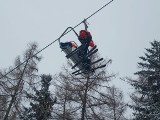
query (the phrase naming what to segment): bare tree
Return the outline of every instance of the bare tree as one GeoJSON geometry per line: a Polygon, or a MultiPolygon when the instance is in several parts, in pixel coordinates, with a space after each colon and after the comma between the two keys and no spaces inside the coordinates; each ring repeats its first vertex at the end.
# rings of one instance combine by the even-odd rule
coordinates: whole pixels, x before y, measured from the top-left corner
{"type": "Polygon", "coordinates": [[[37,64],[40,60],[42,58],[34,54],[38,51],[37,48],[38,47],[36,43],[31,43],[33,44],[29,44],[29,46],[27,50],[25,52],[23,56],[23,61],[28,60],[23,64],[20,57],[18,56],[15,61],[14,66],[9,68],[7,71],[9,71],[13,69],[13,68],[17,68],[15,70],[11,72],[7,75],[4,74],[8,73],[4,70],[0,72],[2,79],[0,79],[0,95],[5,95],[6,97],[6,108],[3,110],[5,111],[4,120],[10,119],[12,120],[16,119],[16,118],[21,110],[20,109],[21,103],[23,96],[23,91],[30,88],[29,87],[30,85],[34,85],[37,76],[38,66],[37,68],[37,64]]]}
{"type": "Polygon", "coordinates": [[[106,120],[106,119],[109,120],[126,120],[126,119],[123,115],[126,109],[126,104],[124,103],[122,91],[118,89],[113,86],[109,88],[107,92],[106,90],[101,97],[101,100],[103,100],[108,103],[109,104],[107,104],[100,106],[99,105],[99,109],[100,115],[104,117],[105,119],[106,120]],[[108,98],[105,97],[108,96],[108,98]]]}
{"type": "MultiPolygon", "coordinates": [[[[58,82],[54,83],[57,91],[56,95],[58,98],[56,108],[56,113],[55,115],[59,116],[63,120],[70,120],[75,119],[86,120],[90,119],[95,120],[100,120],[109,119],[107,115],[106,114],[110,115],[109,114],[112,109],[113,117],[112,115],[113,120],[120,120],[121,116],[123,113],[125,109],[124,103],[122,101],[123,97],[122,93],[117,90],[113,87],[114,88],[109,87],[108,81],[109,82],[116,75],[112,74],[109,74],[106,70],[105,68],[100,69],[95,72],[95,73],[91,74],[75,76],[71,74],[71,70],[67,67],[71,65],[70,61],[68,65],[62,69],[65,70],[54,77],[57,81],[58,82]],[[106,110],[102,112],[102,108],[106,110]],[[119,97],[119,99],[116,99],[116,97],[119,97]],[[121,100],[121,105],[120,102],[119,100],[121,100]],[[120,110],[120,106],[122,107],[120,110]],[[121,96],[122,99],[120,99],[121,96]]],[[[103,61],[102,65],[105,62],[108,66],[111,62],[111,60],[107,60],[109,61],[103,61]]],[[[94,58],[99,56],[95,56],[91,59],[96,59],[94,58]]]]}
{"type": "Polygon", "coordinates": [[[58,99],[56,104],[55,104],[54,108],[53,112],[54,111],[55,118],[59,120],[73,120],[74,117],[77,116],[76,111],[77,111],[82,108],[80,106],[79,108],[79,103],[77,107],[77,104],[79,100],[77,99],[79,99],[77,95],[76,96],[75,91],[73,87],[68,80],[69,78],[68,79],[69,75],[68,77],[63,75],[63,73],[60,73],[59,75],[54,78],[58,81],[53,84],[56,86],[56,95],[58,99]],[[74,101],[74,105],[72,104],[74,101]]]}
{"type": "Polygon", "coordinates": [[[7,107],[7,102],[6,104],[7,100],[7,97],[4,95],[0,95],[0,119],[3,119],[3,117],[5,113],[5,111],[7,107]]]}

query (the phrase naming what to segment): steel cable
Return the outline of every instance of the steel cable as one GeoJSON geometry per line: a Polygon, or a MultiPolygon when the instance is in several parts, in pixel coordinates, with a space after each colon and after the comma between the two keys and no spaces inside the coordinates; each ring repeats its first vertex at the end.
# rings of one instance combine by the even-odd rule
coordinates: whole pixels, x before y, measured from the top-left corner
{"type": "MultiPolygon", "coordinates": [[[[13,71],[26,62],[30,59],[38,54],[50,46],[54,43],[60,39],[58,38],[60,38],[67,34],[71,31],[73,30],[70,30],[68,31],[55,40],[53,41],[49,44],[40,50],[29,58],[24,61],[20,64],[16,66],[16,67],[12,69],[8,72],[0,77],[1,80],[3,78],[13,71]]],[[[88,20],[89,19],[100,11],[107,6],[112,2],[114,1],[112,0],[106,4],[92,14],[88,17],[84,20],[86,20],[88,20]]],[[[84,21],[83,19],[83,21],[78,24],[74,27],[72,28],[74,29],[84,22],[84,21]]]]}

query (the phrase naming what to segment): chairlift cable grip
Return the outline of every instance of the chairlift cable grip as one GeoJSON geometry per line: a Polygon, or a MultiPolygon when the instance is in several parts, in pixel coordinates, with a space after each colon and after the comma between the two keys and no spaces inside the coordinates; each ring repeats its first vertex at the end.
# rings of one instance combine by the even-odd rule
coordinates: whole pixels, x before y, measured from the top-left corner
{"type": "Polygon", "coordinates": [[[83,24],[84,22],[85,29],[87,32],[88,27],[87,23],[87,19],[84,19],[83,24]]]}

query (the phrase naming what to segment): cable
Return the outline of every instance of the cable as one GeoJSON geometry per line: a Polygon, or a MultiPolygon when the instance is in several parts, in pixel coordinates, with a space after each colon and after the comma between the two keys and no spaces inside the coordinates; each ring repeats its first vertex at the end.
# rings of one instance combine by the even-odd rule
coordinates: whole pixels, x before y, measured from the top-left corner
{"type": "MultiPolygon", "coordinates": [[[[62,37],[67,34],[71,31],[73,30],[70,30],[68,31],[62,35],[57,39],[52,42],[40,50],[32,56],[29,58],[25,60],[25,61],[18,65],[14,68],[12,69],[4,75],[1,76],[3,77],[0,77],[0,79],[4,78],[4,77],[13,71],[26,62],[30,59],[44,50],[50,46],[54,43],[59,40],[60,37],[62,37]]],[[[87,20],[93,16],[107,6],[112,2],[114,1],[112,0],[106,4],[92,14],[88,17],[85,19],[86,20],[87,20]]],[[[84,20],[83,21],[78,24],[74,27],[72,28],[74,29],[84,22],[84,20]]]]}

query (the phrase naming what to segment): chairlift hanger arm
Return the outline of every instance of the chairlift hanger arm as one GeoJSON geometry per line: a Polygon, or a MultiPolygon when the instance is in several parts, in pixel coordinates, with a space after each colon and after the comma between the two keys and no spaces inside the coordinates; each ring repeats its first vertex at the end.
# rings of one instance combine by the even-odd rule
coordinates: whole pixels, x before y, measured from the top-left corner
{"type": "MultiPolygon", "coordinates": [[[[64,35],[67,34],[68,32],[73,31],[77,37],[77,38],[79,38],[79,36],[77,33],[74,29],[73,27],[68,27],[68,28],[66,28],[66,30],[62,33],[62,35],[58,38],[58,40],[60,44],[60,40],[64,35]],[[70,30],[69,29],[70,29],[70,30]],[[68,30],[69,30],[69,31],[68,30]]],[[[88,25],[87,25],[87,19],[84,19],[82,22],[82,23],[84,23],[84,26],[85,26],[85,30],[87,30],[88,27],[88,25]]]]}
{"type": "Polygon", "coordinates": [[[59,40],[60,41],[61,38],[62,38],[64,35],[67,34],[68,32],[73,31],[78,38],[78,34],[76,32],[73,27],[68,27],[68,28],[66,28],[66,30],[62,33],[62,35],[58,38],[59,40]],[[71,29],[70,31],[69,29],[71,29]],[[69,31],[68,30],[69,30],[69,31]]]}
{"type": "Polygon", "coordinates": [[[86,32],[88,28],[88,24],[87,26],[88,22],[87,24],[87,19],[84,19],[83,21],[86,32]]]}
{"type": "MultiPolygon", "coordinates": [[[[58,39],[60,41],[60,40],[64,35],[67,34],[68,32],[73,31],[77,37],[77,39],[79,36],[77,33],[74,29],[73,27],[68,27],[68,28],[66,28],[66,29],[58,39]],[[69,29],[71,29],[70,31],[69,29]],[[69,30],[69,31],[68,31],[69,30]]],[[[85,19],[81,22],[84,23],[84,26],[85,26],[85,30],[87,30],[88,27],[88,25],[87,25],[87,20],[85,19]]]]}

